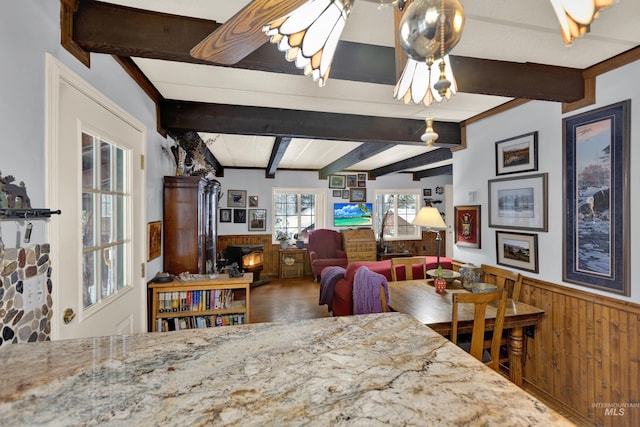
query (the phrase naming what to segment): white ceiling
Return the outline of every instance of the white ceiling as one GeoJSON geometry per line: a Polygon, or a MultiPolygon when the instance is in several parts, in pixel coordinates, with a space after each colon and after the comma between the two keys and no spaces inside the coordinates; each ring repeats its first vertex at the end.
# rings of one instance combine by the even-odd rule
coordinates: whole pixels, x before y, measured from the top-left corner
{"type": "MultiPolygon", "coordinates": [[[[427,108],[422,105],[406,105],[392,99],[393,86],[331,79],[322,89],[309,77],[139,58],[134,58],[137,65],[166,99],[170,99],[367,115],[419,119],[431,116],[438,121],[461,122],[510,100],[503,97],[459,93],[450,100],[427,108]]],[[[592,24],[590,32],[567,47],[562,42],[557,19],[549,0],[461,0],[466,16],[465,28],[460,42],[451,53],[455,55],[518,62],[530,62],[584,69],[640,45],[640,26],[636,21],[640,14],[640,0],[622,0],[603,10],[599,18],[592,24]]],[[[393,9],[364,1],[356,1],[341,40],[388,46],[394,46],[393,9]]],[[[266,167],[274,138],[250,136],[203,134],[203,139],[216,140],[209,148],[224,167],[266,167]]],[[[246,4],[249,0],[112,0],[108,2],[139,8],[224,22],[246,4]]],[[[280,165],[281,168],[319,169],[355,148],[360,143],[335,141],[331,142],[293,139],[280,165]]],[[[422,146],[399,146],[354,165],[350,170],[368,170],[430,151],[422,146]]]]}

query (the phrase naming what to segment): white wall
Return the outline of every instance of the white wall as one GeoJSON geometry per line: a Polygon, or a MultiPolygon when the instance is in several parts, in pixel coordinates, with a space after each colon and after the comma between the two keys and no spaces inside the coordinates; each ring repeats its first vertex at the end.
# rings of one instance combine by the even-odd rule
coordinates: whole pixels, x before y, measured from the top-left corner
{"type": "MultiPolygon", "coordinates": [[[[524,275],[608,296],[619,297],[614,294],[576,285],[562,281],[563,255],[562,215],[563,199],[563,166],[562,119],[631,98],[630,204],[631,219],[640,207],[638,192],[640,177],[640,161],[637,147],[640,137],[635,127],[640,121],[640,110],[636,105],[640,100],[640,85],[636,82],[640,71],[639,61],[597,77],[597,104],[562,116],[560,103],[533,101],[503,113],[472,124],[467,127],[467,149],[454,153],[454,205],[468,204],[468,192],[477,191],[477,204],[481,204],[481,249],[454,247],[454,258],[466,262],[496,264],[495,228],[488,228],[488,180],[495,178],[495,142],[533,131],[538,131],[539,172],[548,174],[548,207],[549,225],[548,232],[538,232],[539,258],[539,274],[522,271],[524,275]]],[[[631,263],[631,298],[618,297],[640,303],[640,285],[633,280],[640,275],[640,242],[630,236],[631,263]]],[[[633,236],[634,222],[632,218],[630,235],[633,236]]]]}
{"type": "MultiPolygon", "coordinates": [[[[272,188],[277,187],[300,188],[318,188],[326,190],[326,220],[327,228],[333,228],[332,221],[333,203],[341,203],[346,201],[345,199],[332,197],[332,189],[328,188],[328,180],[319,180],[317,172],[283,171],[277,171],[274,179],[266,179],[263,170],[252,170],[230,169],[224,171],[225,177],[216,178],[221,182],[224,194],[220,204],[220,208],[227,208],[227,198],[228,190],[247,190],[247,196],[259,196],[259,209],[267,209],[267,228],[266,233],[273,233],[272,222],[272,188]]],[[[367,202],[374,202],[374,193],[376,189],[416,189],[431,188],[433,199],[442,199],[443,203],[435,206],[440,210],[444,211],[444,195],[435,195],[436,186],[444,186],[451,183],[452,179],[450,175],[423,179],[419,181],[412,181],[412,174],[392,174],[372,180],[368,180],[366,186],[367,202]]],[[[247,224],[221,223],[219,227],[219,235],[226,235],[260,233],[266,232],[248,232],[247,224]]]]}
{"type": "MultiPolygon", "coordinates": [[[[168,161],[164,159],[159,147],[165,139],[156,132],[156,117],[155,106],[139,87],[109,55],[91,54],[91,69],[87,68],[63,49],[60,43],[59,20],[59,0],[19,0],[5,3],[0,18],[0,51],[2,55],[2,65],[0,69],[0,127],[2,134],[0,141],[0,170],[3,175],[14,175],[17,181],[25,181],[32,207],[58,209],[54,206],[45,206],[45,55],[46,51],[53,55],[109,98],[145,124],[147,128],[147,192],[147,220],[152,221],[162,219],[162,175],[173,172],[168,161]]],[[[13,221],[0,221],[0,225],[5,245],[15,247],[22,245],[20,236],[24,233],[25,224],[13,221]]],[[[35,220],[31,244],[44,243],[47,235],[47,222],[35,220]]],[[[152,277],[162,266],[160,258],[149,263],[147,277],[152,277]]]]}

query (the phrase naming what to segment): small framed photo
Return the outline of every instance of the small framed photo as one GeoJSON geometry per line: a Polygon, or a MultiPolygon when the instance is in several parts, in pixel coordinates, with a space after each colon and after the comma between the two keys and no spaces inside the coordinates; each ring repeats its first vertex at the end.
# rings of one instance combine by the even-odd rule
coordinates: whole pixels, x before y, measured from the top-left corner
{"type": "Polygon", "coordinates": [[[496,231],[496,240],[497,264],[537,273],[539,272],[538,259],[538,238],[537,234],[514,233],[502,231],[496,231]]]}
{"type": "Polygon", "coordinates": [[[488,181],[489,198],[488,202],[489,208],[489,227],[496,228],[522,229],[540,231],[548,231],[547,192],[547,173],[542,173],[514,178],[501,178],[488,181]]]}
{"type": "Polygon", "coordinates": [[[347,175],[347,179],[346,183],[347,187],[356,187],[357,185],[357,177],[354,173],[353,175],[347,175]]]}
{"type": "Polygon", "coordinates": [[[357,187],[360,188],[365,188],[366,186],[366,181],[357,181],[357,187]]]}
{"type": "Polygon", "coordinates": [[[335,197],[342,197],[342,194],[343,190],[335,189],[332,192],[332,196],[335,197]]]}
{"type": "Polygon", "coordinates": [[[358,173],[357,176],[357,180],[360,181],[366,181],[367,179],[367,173],[358,173]]]}
{"type": "Polygon", "coordinates": [[[219,209],[219,222],[224,223],[230,223],[232,220],[231,211],[233,210],[229,209],[221,208],[223,209],[219,209]]]}
{"type": "Polygon", "coordinates": [[[251,207],[258,207],[259,197],[257,196],[249,196],[248,199],[248,206],[251,207]]]}
{"type": "Polygon", "coordinates": [[[455,206],[454,210],[455,220],[455,243],[457,246],[468,247],[477,249],[481,249],[481,219],[480,215],[481,209],[481,205],[474,205],[472,206],[455,206]]]}
{"type": "Polygon", "coordinates": [[[329,188],[342,189],[346,188],[346,176],[344,175],[330,175],[329,178],[329,188]]]}
{"type": "Polygon", "coordinates": [[[148,223],[148,248],[147,261],[150,261],[160,256],[161,255],[162,231],[162,221],[156,221],[148,223]]]}
{"type": "Polygon", "coordinates": [[[366,202],[366,189],[362,188],[352,188],[349,190],[350,192],[349,202],[366,202]]]}
{"type": "Polygon", "coordinates": [[[349,199],[350,195],[350,190],[344,189],[346,190],[342,190],[342,199],[349,199]]]}
{"type": "Polygon", "coordinates": [[[432,192],[431,188],[427,188],[429,189],[423,189],[423,197],[430,197],[432,196],[432,192]]]}
{"type": "Polygon", "coordinates": [[[266,231],[266,209],[249,209],[248,212],[249,212],[248,229],[250,231],[266,231]]]}
{"type": "Polygon", "coordinates": [[[538,135],[538,131],[495,142],[496,168],[496,175],[501,175],[538,170],[538,155],[537,151],[538,135]]]}
{"type": "Polygon", "coordinates": [[[236,223],[246,223],[247,221],[247,214],[246,209],[233,209],[233,222],[236,223]]]}
{"type": "Polygon", "coordinates": [[[229,190],[228,193],[227,207],[237,207],[242,208],[246,207],[246,190],[229,190]]]}

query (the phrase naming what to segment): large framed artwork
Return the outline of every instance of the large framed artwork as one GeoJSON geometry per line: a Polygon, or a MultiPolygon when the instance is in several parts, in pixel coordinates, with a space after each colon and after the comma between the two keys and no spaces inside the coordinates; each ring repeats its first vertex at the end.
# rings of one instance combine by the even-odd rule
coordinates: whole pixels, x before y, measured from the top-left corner
{"type": "Polygon", "coordinates": [[[344,175],[330,175],[328,179],[329,179],[329,188],[336,189],[345,189],[346,187],[346,176],[344,175]]]}
{"type": "Polygon", "coordinates": [[[266,231],[266,209],[249,209],[248,231],[266,231]]]}
{"type": "Polygon", "coordinates": [[[505,266],[512,267],[537,273],[539,272],[538,261],[538,245],[537,234],[517,233],[501,231],[496,231],[496,241],[497,263],[505,266]]]}
{"type": "Polygon", "coordinates": [[[457,206],[454,208],[455,216],[455,245],[460,246],[469,247],[479,249],[481,248],[481,230],[480,223],[481,219],[480,214],[481,205],[474,205],[472,206],[457,206]]]}
{"type": "Polygon", "coordinates": [[[496,175],[503,175],[538,170],[538,156],[537,149],[538,131],[495,142],[496,168],[496,175]]]}
{"type": "Polygon", "coordinates": [[[489,227],[538,231],[548,231],[547,192],[547,173],[496,179],[488,181],[489,197],[489,227]]]}
{"type": "Polygon", "coordinates": [[[564,166],[563,195],[564,205],[563,220],[563,280],[574,283],[628,296],[630,295],[630,256],[629,174],[630,134],[630,99],[622,102],[585,113],[563,119],[564,166]]]}

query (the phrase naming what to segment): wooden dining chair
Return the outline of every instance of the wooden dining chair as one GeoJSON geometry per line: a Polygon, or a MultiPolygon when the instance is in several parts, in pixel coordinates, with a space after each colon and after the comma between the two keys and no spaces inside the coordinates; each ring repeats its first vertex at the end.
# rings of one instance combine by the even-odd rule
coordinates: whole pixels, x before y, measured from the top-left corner
{"type": "Polygon", "coordinates": [[[484,264],[481,264],[482,280],[483,282],[493,284],[500,288],[507,289],[508,297],[515,301],[519,301],[522,284],[523,280],[523,276],[519,273],[497,267],[484,264]]]}
{"type": "Polygon", "coordinates": [[[399,257],[397,258],[391,258],[391,271],[392,281],[398,281],[397,277],[396,266],[400,265],[404,266],[405,270],[405,280],[413,280],[413,265],[420,264],[422,265],[422,278],[426,277],[426,257],[399,257]]]}
{"type": "Polygon", "coordinates": [[[473,293],[456,293],[452,294],[452,327],[451,340],[454,344],[458,344],[458,321],[460,304],[474,304],[474,314],[473,327],[470,345],[459,344],[475,358],[483,362],[488,366],[497,371],[499,366],[499,360],[500,348],[506,308],[507,292],[503,289],[499,289],[491,292],[473,293]],[[497,312],[493,329],[493,337],[491,341],[490,351],[487,353],[484,347],[486,323],[486,311],[488,304],[495,301],[498,302],[497,312]]]}

